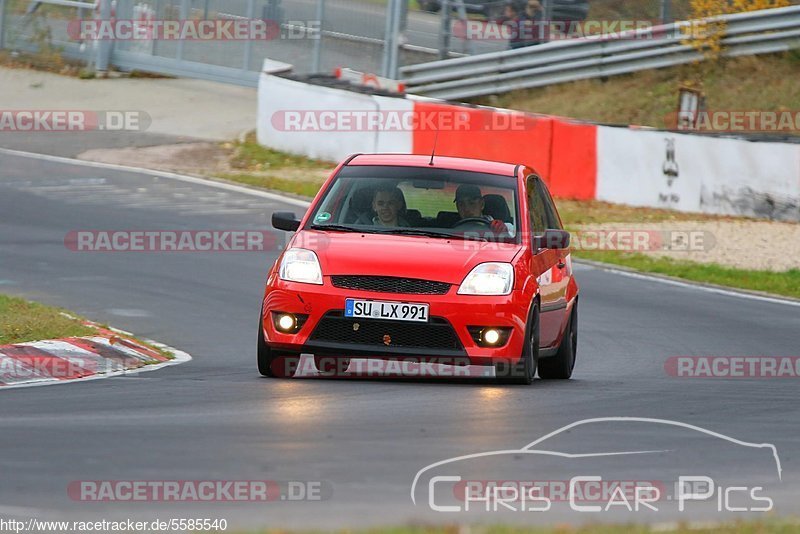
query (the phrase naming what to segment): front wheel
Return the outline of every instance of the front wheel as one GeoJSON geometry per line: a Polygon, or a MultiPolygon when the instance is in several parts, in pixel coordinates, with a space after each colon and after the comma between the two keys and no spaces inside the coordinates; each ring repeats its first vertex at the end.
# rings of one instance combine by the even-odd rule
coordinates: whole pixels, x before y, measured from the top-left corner
{"type": "Polygon", "coordinates": [[[263,329],[263,322],[260,318],[257,347],[257,360],[259,373],[263,376],[274,378],[291,378],[295,373],[297,369],[299,361],[299,356],[286,353],[277,352],[270,348],[264,340],[263,329]]]}
{"type": "Polygon", "coordinates": [[[536,373],[539,353],[539,314],[538,305],[534,304],[530,319],[525,334],[525,341],[523,347],[522,355],[518,361],[514,363],[502,362],[495,364],[496,377],[498,382],[502,384],[507,384],[530,385],[536,373]]]}
{"type": "Polygon", "coordinates": [[[552,357],[542,359],[539,363],[538,369],[539,377],[543,379],[569,379],[573,371],[576,359],[578,327],[578,311],[576,302],[573,307],[572,312],[560,346],[556,355],[552,357]]]}

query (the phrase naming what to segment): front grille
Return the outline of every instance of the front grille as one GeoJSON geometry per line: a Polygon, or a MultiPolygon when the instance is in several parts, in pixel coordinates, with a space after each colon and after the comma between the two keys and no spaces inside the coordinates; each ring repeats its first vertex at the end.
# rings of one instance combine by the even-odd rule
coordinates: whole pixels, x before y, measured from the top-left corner
{"type": "Polygon", "coordinates": [[[327,313],[320,321],[308,340],[332,343],[351,344],[378,347],[391,347],[429,349],[463,350],[463,347],[449,322],[442,318],[431,317],[429,323],[417,323],[385,320],[345,318],[340,311],[327,313]],[[385,343],[385,336],[390,336],[391,340],[389,344],[385,343]]]}
{"type": "Polygon", "coordinates": [[[396,277],[376,276],[344,275],[332,275],[331,279],[334,286],[339,288],[390,293],[420,294],[445,295],[450,289],[451,285],[447,283],[417,279],[396,277]]]}

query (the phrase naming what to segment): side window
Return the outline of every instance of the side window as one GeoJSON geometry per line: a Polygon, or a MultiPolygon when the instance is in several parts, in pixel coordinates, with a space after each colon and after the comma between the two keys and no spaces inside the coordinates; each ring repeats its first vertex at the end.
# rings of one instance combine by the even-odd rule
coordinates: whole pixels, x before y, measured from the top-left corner
{"type": "Polygon", "coordinates": [[[552,197],[542,179],[536,179],[538,194],[542,197],[542,202],[545,208],[547,229],[563,229],[556,210],[552,197]]]}
{"type": "Polygon", "coordinates": [[[529,175],[526,180],[526,190],[528,205],[528,214],[531,231],[534,235],[542,235],[548,226],[548,221],[547,210],[544,198],[541,194],[539,184],[542,181],[535,175],[529,175]]]}
{"type": "Polygon", "coordinates": [[[323,203],[318,209],[313,220],[313,224],[326,223],[341,223],[344,216],[350,216],[344,208],[350,203],[346,200],[351,197],[354,183],[352,178],[343,178],[335,181],[331,189],[327,194],[323,203]]]}

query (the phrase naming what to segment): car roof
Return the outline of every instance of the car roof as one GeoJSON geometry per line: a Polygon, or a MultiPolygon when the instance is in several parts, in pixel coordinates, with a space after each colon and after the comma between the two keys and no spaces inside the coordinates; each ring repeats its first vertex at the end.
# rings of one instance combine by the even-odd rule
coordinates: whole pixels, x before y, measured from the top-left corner
{"type": "Polygon", "coordinates": [[[359,166],[371,165],[384,166],[405,166],[437,168],[487,173],[511,177],[516,177],[515,171],[517,165],[509,163],[467,158],[440,156],[433,156],[433,166],[429,166],[431,155],[391,154],[357,154],[346,165],[359,166]]]}

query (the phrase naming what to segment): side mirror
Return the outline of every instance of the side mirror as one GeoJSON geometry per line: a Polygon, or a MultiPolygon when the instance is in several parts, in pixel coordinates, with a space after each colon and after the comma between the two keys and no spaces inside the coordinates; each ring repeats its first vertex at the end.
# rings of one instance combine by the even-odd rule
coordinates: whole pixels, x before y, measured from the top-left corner
{"type": "Polygon", "coordinates": [[[566,230],[550,229],[546,229],[543,235],[534,237],[534,245],[540,249],[565,249],[569,248],[570,242],[570,234],[566,230]]]}
{"type": "Polygon", "coordinates": [[[272,216],[272,224],[274,228],[287,231],[295,231],[299,228],[300,222],[292,212],[274,212],[272,216]]]}

